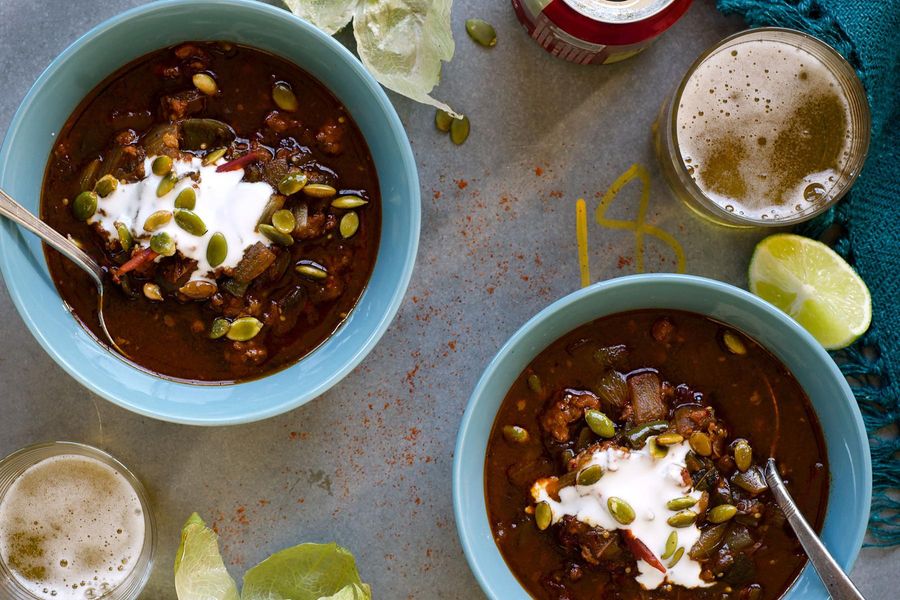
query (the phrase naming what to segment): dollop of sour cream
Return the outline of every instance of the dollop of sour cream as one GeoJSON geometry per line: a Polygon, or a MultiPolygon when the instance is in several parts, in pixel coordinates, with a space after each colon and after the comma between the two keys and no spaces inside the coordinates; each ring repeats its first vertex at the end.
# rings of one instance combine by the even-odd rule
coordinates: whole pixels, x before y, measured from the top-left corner
{"type": "Polygon", "coordinates": [[[665,574],[643,560],[637,560],[639,575],[635,578],[644,589],[655,589],[666,582],[689,588],[704,587],[711,585],[700,578],[701,566],[699,562],[688,557],[688,552],[700,536],[700,529],[695,525],[673,529],[666,520],[676,512],[667,508],[666,503],[672,499],[689,496],[699,500],[702,494],[684,483],[685,457],[690,448],[686,442],[668,447],[668,453],[662,458],[653,457],[647,448],[631,451],[615,447],[596,451],[582,468],[593,465],[601,465],[605,474],[595,483],[589,486],[573,485],[561,488],[558,493],[559,501],[554,500],[547,491],[548,480],[538,480],[533,486],[531,492],[535,502],[546,502],[552,510],[552,523],[556,523],[565,515],[571,516],[591,526],[598,526],[608,530],[628,529],[659,559],[665,552],[666,542],[673,531],[678,534],[678,548],[684,547],[684,554],[673,567],[668,567],[672,557],[659,561],[668,568],[665,574]],[[624,525],[615,520],[608,509],[607,501],[611,497],[621,498],[633,508],[636,516],[632,523],[624,525]]]}
{"type": "Polygon", "coordinates": [[[256,231],[257,224],[274,190],[267,182],[243,182],[244,169],[216,172],[216,164],[203,165],[200,158],[173,161],[173,169],[179,179],[173,189],[161,197],[157,197],[157,189],[163,177],[153,174],[151,167],[155,155],[144,160],[145,179],[131,183],[120,183],[112,193],[98,201],[98,210],[88,223],[98,223],[113,239],[117,239],[116,223],[122,223],[131,231],[135,244],[148,247],[150,238],[154,233],[165,232],[171,236],[177,249],[186,257],[197,261],[197,267],[190,275],[190,280],[214,280],[216,268],[232,268],[238,264],[247,248],[259,242],[270,246],[271,241],[256,231]],[[189,187],[194,187],[196,202],[193,210],[202,220],[208,229],[204,235],[197,236],[181,228],[174,219],[155,231],[149,233],[143,229],[144,223],[151,214],[161,210],[175,212],[174,203],[180,192],[189,187]],[[210,239],[215,232],[223,233],[227,243],[226,259],[217,267],[213,267],[207,260],[207,248],[210,239]]]}

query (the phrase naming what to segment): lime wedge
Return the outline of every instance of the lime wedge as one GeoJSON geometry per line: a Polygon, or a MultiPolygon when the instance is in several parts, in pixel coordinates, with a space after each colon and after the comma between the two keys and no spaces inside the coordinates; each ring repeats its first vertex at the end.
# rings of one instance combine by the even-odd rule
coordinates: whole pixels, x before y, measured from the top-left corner
{"type": "Polygon", "coordinates": [[[777,234],[765,238],[757,244],[749,266],[749,287],[751,292],[773,304],[794,318],[828,350],[845,348],[859,338],[869,327],[871,320],[871,297],[865,283],[847,262],[825,244],[812,239],[792,234],[777,234]]]}

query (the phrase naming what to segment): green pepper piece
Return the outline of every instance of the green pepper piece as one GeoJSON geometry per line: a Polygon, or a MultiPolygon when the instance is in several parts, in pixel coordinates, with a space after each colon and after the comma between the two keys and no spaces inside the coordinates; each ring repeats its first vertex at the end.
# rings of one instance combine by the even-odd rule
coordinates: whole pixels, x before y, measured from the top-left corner
{"type": "Polygon", "coordinates": [[[633,448],[638,449],[643,447],[648,437],[652,435],[657,435],[666,431],[669,427],[669,423],[663,420],[647,422],[632,428],[625,432],[625,438],[633,448]]]}

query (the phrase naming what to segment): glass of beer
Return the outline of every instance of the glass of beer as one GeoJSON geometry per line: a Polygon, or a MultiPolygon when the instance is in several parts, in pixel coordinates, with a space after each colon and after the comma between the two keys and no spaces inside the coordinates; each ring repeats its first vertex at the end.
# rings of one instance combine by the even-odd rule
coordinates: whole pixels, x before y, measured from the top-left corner
{"type": "Polygon", "coordinates": [[[862,168],[869,145],[870,115],[866,94],[854,70],[837,51],[821,41],[801,32],[780,28],[760,28],[741,32],[726,38],[702,54],[691,66],[671,99],[662,108],[655,127],[655,146],[663,173],[677,196],[699,215],[718,224],[737,227],[792,225],[816,216],[838,201],[848,190],[862,168]]]}
{"type": "Polygon", "coordinates": [[[143,487],[127,468],[107,453],[86,445],[68,442],[53,442],[26,447],[0,461],[0,596],[5,600],[137,600],[149,577],[155,541],[155,525],[143,487]]]}

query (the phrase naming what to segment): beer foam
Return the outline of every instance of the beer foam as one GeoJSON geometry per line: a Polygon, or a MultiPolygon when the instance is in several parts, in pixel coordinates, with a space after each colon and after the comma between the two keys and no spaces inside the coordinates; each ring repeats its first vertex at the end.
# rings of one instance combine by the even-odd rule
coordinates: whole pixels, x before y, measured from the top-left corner
{"type": "Polygon", "coordinates": [[[676,139],[686,169],[705,195],[728,211],[756,219],[778,219],[809,210],[827,200],[834,187],[841,184],[850,155],[850,108],[842,85],[829,68],[809,52],[788,43],[768,40],[749,40],[720,50],[705,59],[692,74],[684,88],[676,114],[676,139]]]}
{"type": "Polygon", "coordinates": [[[82,600],[98,598],[121,584],[132,571],[140,555],[145,535],[145,521],[141,503],[134,489],[121,473],[94,458],[71,454],[48,458],[29,467],[10,487],[0,501],[0,558],[13,574],[17,582],[37,597],[58,600],[82,600]]]}

